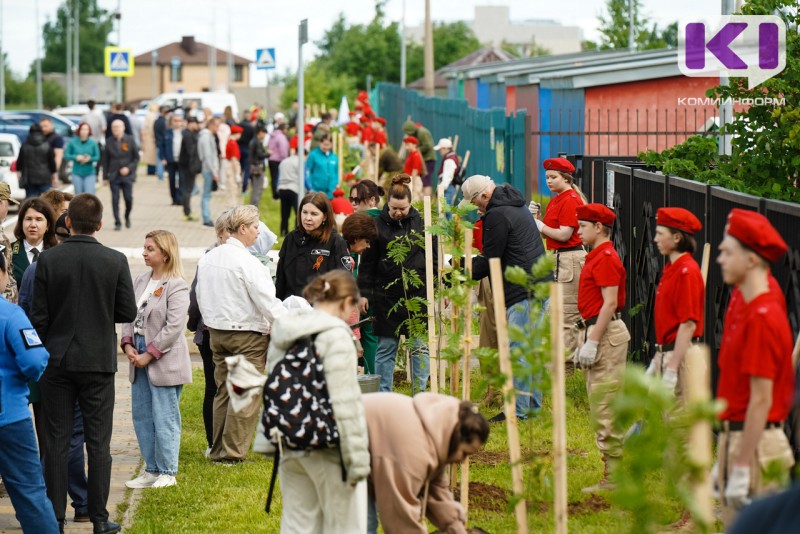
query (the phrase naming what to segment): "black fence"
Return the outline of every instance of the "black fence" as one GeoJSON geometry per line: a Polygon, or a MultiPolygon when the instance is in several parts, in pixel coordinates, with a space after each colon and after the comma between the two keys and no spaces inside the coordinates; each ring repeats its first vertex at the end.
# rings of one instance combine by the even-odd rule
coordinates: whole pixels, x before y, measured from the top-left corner
{"type": "MultiPolygon", "coordinates": [[[[653,317],[655,292],[664,263],[653,242],[656,224],[655,214],[659,207],[678,206],[691,210],[703,223],[703,230],[697,235],[698,249],[694,257],[700,265],[705,243],[711,243],[711,254],[706,293],[704,340],[712,349],[712,383],[716,385],[718,373],[716,359],[721,340],[724,315],[730,295],[730,288],[724,284],[716,260],[729,211],[736,207],[758,211],[767,216],[789,245],[789,253],[771,269],[786,297],[789,319],[795,337],[800,329],[800,251],[796,234],[800,224],[800,204],[764,199],[681,178],[648,172],[641,164],[612,162],[620,158],[612,156],[603,160],[596,156],[569,156],[574,161],[581,161],[584,171],[589,163],[592,170],[591,179],[594,202],[603,202],[615,209],[617,217],[613,230],[613,243],[628,273],[626,309],[623,315],[632,337],[631,348],[635,360],[647,363],[654,354],[655,335],[653,317]],[[633,307],[639,309],[632,314],[633,307]]],[[[584,185],[588,185],[587,172],[583,174],[584,185]]]]}

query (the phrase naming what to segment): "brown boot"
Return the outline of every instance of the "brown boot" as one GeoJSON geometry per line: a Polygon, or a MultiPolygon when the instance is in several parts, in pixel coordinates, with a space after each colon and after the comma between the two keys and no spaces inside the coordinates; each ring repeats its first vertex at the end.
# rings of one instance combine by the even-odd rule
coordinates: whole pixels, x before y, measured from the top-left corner
{"type": "Polygon", "coordinates": [[[582,489],[582,493],[595,493],[614,490],[614,484],[611,479],[611,473],[613,469],[613,464],[619,460],[603,456],[604,470],[602,478],[597,484],[582,489]]]}

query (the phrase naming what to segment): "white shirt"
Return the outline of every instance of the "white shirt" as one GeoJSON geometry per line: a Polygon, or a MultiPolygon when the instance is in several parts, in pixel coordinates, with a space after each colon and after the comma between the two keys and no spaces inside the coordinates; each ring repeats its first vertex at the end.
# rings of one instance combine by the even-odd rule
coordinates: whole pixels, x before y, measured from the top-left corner
{"type": "Polygon", "coordinates": [[[444,161],[440,183],[445,190],[450,185],[453,179],[457,166],[455,162],[451,158],[444,161]]]}
{"type": "Polygon", "coordinates": [[[226,243],[211,250],[200,259],[198,266],[196,293],[200,310],[205,324],[214,329],[233,331],[248,331],[269,333],[272,321],[277,317],[287,313],[281,301],[276,298],[276,290],[269,271],[261,262],[250,253],[238,239],[231,237],[226,243]]]}
{"type": "Polygon", "coordinates": [[[30,244],[27,240],[23,240],[25,250],[29,263],[33,263],[33,259],[34,255],[32,251],[33,248],[37,248],[38,252],[40,253],[44,251],[44,244],[42,240],[39,244],[35,246],[30,244]]]}
{"type": "MultiPolygon", "coordinates": [[[[148,301],[148,300],[152,294],[160,284],[162,280],[155,280],[151,278],[148,283],[143,292],[137,301],[137,319],[139,314],[143,313],[142,307],[144,303],[148,301]]],[[[139,328],[135,326],[134,333],[140,335],[144,335],[144,331],[139,328]]],[[[136,326],[136,321],[134,323],[136,326]]]]}
{"type": "Polygon", "coordinates": [[[179,161],[180,150],[182,141],[182,130],[178,129],[173,129],[173,154],[175,164],[179,161]]]}

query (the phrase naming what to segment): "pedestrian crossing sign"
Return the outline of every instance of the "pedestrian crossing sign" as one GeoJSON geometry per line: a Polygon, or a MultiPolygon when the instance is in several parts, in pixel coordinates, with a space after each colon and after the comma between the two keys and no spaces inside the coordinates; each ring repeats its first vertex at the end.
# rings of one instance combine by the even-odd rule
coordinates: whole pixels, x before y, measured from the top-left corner
{"type": "Polygon", "coordinates": [[[276,65],[275,60],[275,48],[266,48],[264,49],[257,49],[256,54],[256,67],[260,70],[264,70],[275,69],[276,65]]]}
{"type": "Polygon", "coordinates": [[[132,50],[128,48],[116,47],[105,47],[104,52],[105,75],[109,77],[128,77],[133,76],[134,70],[134,64],[132,50]]]}

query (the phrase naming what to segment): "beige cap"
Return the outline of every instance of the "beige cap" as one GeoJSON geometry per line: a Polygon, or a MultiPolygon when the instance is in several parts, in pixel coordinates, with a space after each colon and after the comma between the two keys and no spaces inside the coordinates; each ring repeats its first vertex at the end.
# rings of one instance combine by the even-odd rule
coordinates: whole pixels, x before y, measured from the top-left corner
{"type": "Polygon", "coordinates": [[[0,200],[7,200],[12,203],[17,205],[20,203],[11,197],[11,190],[9,184],[4,182],[0,182],[0,200]]]}
{"type": "Polygon", "coordinates": [[[484,175],[473,175],[463,182],[461,187],[463,198],[459,204],[459,207],[463,207],[471,202],[481,193],[491,185],[493,184],[492,179],[484,175]]]}

